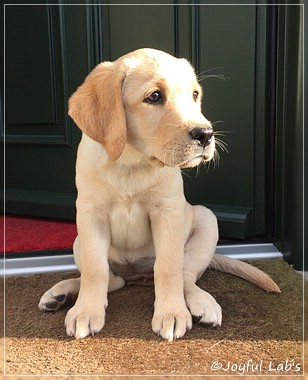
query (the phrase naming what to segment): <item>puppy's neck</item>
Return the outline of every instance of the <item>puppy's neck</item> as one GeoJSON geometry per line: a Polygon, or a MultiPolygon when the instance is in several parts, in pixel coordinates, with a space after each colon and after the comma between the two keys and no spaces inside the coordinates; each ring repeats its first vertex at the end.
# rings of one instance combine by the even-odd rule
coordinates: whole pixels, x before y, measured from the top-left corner
{"type": "Polygon", "coordinates": [[[152,167],[156,167],[156,168],[165,166],[162,162],[157,159],[153,157],[147,157],[143,154],[139,152],[132,146],[128,143],[127,143],[124,148],[123,152],[119,158],[116,162],[116,163],[126,167],[129,168],[152,167]]]}
{"type": "Polygon", "coordinates": [[[136,150],[130,145],[126,144],[124,149],[120,157],[117,159],[116,163],[121,165],[130,167],[143,163],[144,160],[145,162],[144,156],[136,150]]]}

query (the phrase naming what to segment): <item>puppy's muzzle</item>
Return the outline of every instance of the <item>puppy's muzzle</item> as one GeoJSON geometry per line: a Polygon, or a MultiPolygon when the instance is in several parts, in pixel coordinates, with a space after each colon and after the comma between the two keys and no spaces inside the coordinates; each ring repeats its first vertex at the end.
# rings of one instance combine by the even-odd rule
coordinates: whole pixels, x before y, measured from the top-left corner
{"type": "Polygon", "coordinates": [[[212,128],[210,127],[206,128],[198,127],[194,127],[189,133],[192,139],[199,142],[200,145],[204,148],[208,145],[210,144],[212,138],[214,133],[212,128]]]}

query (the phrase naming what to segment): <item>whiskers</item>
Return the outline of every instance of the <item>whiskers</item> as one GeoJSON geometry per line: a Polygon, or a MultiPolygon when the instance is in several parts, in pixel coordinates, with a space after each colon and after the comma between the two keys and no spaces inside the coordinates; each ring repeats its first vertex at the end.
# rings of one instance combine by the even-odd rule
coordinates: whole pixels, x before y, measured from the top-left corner
{"type": "Polygon", "coordinates": [[[191,179],[193,177],[188,173],[193,169],[189,168],[183,168],[185,169],[181,169],[181,171],[182,175],[187,177],[187,178],[191,179]]]}
{"type": "Polygon", "coordinates": [[[215,143],[215,147],[213,159],[209,162],[209,167],[212,161],[213,165],[214,168],[219,167],[220,155],[218,148],[223,152],[225,153],[229,153],[228,148],[228,144],[220,138],[216,136],[226,136],[224,135],[228,132],[224,131],[214,131],[215,143]]]}
{"type": "Polygon", "coordinates": [[[225,68],[223,67],[217,67],[209,69],[208,69],[198,74],[197,77],[199,83],[206,79],[211,78],[215,78],[220,79],[226,81],[230,79],[222,74],[212,74],[214,73],[209,74],[209,72],[219,69],[222,70],[225,68]]]}
{"type": "Polygon", "coordinates": [[[215,141],[215,145],[216,145],[224,152],[229,153],[228,148],[227,149],[228,144],[220,138],[216,136],[225,136],[225,133],[220,132],[222,131],[216,131],[218,132],[214,132],[215,141]]]}

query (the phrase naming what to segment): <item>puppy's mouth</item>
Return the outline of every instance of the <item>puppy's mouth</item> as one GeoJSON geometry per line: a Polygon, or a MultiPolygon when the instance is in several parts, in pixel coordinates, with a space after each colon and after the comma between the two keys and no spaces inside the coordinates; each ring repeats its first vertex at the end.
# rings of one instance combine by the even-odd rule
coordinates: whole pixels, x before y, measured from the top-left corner
{"type": "Polygon", "coordinates": [[[209,155],[201,154],[187,160],[175,166],[183,169],[188,168],[192,168],[197,166],[201,163],[203,162],[207,162],[211,160],[211,157],[207,156],[209,155]]]}
{"type": "Polygon", "coordinates": [[[199,154],[180,163],[176,163],[172,164],[170,162],[166,162],[161,160],[156,157],[152,157],[149,162],[153,165],[161,167],[165,166],[183,169],[188,168],[192,168],[198,166],[200,163],[209,161],[213,158],[205,154],[199,154]]]}

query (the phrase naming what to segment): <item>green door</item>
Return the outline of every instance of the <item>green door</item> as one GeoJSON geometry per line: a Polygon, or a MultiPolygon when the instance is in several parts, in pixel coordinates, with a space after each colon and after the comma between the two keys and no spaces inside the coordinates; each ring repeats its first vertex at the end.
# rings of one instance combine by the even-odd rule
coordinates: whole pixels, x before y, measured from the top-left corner
{"type": "Polygon", "coordinates": [[[274,231],[274,204],[275,190],[273,173],[275,169],[275,56],[278,7],[248,5],[168,5],[10,6],[5,6],[6,50],[6,184],[7,212],[46,216],[74,218],[75,211],[74,162],[80,134],[67,115],[67,99],[91,69],[101,60],[113,60],[125,53],[140,47],[153,47],[190,60],[200,75],[204,91],[203,109],[207,118],[213,122],[215,130],[222,134],[217,136],[227,144],[228,153],[218,148],[220,156],[219,163],[183,172],[186,195],[190,202],[208,205],[218,215],[221,237],[227,239],[272,238],[274,231]]]}
{"type": "Polygon", "coordinates": [[[74,218],[75,187],[74,182],[74,163],[77,145],[80,138],[79,132],[67,115],[67,100],[82,76],[87,72],[88,67],[87,56],[78,53],[87,49],[85,26],[85,10],[79,7],[39,6],[12,6],[5,6],[5,91],[6,99],[5,105],[6,127],[5,141],[6,145],[5,165],[6,169],[6,211],[16,213],[32,215],[74,218]]]}

